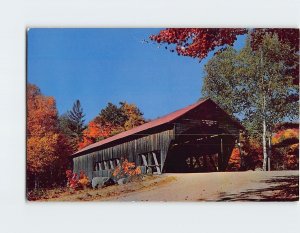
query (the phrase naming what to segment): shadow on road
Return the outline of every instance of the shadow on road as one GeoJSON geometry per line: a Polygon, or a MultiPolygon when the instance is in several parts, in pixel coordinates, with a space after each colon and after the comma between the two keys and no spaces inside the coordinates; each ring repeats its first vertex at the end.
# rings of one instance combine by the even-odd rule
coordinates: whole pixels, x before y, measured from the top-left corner
{"type": "Polygon", "coordinates": [[[299,176],[295,176],[283,176],[273,177],[269,179],[262,180],[261,183],[268,184],[268,187],[262,188],[252,189],[248,189],[242,192],[233,194],[224,192],[220,193],[220,199],[217,201],[299,201],[299,176]]]}

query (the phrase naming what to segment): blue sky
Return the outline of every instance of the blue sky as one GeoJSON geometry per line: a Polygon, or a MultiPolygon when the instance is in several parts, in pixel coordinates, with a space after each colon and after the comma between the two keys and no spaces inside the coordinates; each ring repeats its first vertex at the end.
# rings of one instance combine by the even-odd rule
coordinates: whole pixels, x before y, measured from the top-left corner
{"type": "MultiPolygon", "coordinates": [[[[146,119],[153,119],[164,115],[193,103],[201,97],[201,91],[204,73],[203,66],[212,55],[211,54],[199,64],[198,60],[187,57],[178,56],[153,43],[143,43],[150,35],[158,33],[160,29],[29,29],[27,43],[27,81],[38,86],[44,95],[53,96],[56,100],[59,115],[71,109],[76,99],[80,100],[86,115],[86,122],[92,120],[108,102],[116,103],[123,101],[136,104],[144,114],[146,119]]],[[[245,36],[240,36],[235,44],[236,49],[242,47],[245,42],[245,36]]]]}

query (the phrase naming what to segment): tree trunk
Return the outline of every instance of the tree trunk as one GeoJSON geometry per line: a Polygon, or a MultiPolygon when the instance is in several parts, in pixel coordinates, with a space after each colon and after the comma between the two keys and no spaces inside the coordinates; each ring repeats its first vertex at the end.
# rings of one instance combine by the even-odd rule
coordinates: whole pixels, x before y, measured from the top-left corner
{"type": "Polygon", "coordinates": [[[37,176],[35,174],[34,183],[34,188],[36,191],[39,187],[39,184],[37,176]]]}
{"type": "Polygon", "coordinates": [[[267,153],[266,138],[267,135],[266,130],[266,95],[264,86],[264,82],[263,65],[263,51],[261,47],[260,49],[260,54],[261,58],[260,60],[261,66],[262,90],[261,90],[263,94],[262,97],[262,109],[263,127],[262,143],[263,145],[263,171],[266,171],[267,169],[267,163],[268,157],[267,153]]]}
{"type": "Polygon", "coordinates": [[[268,152],[268,171],[271,171],[271,160],[270,162],[272,150],[271,139],[272,135],[271,137],[272,134],[270,132],[270,135],[268,139],[269,144],[268,147],[269,147],[268,152]]]}
{"type": "Polygon", "coordinates": [[[263,170],[266,171],[267,169],[267,161],[268,157],[267,155],[266,140],[266,121],[264,117],[263,122],[263,135],[262,139],[263,143],[263,170]]]}

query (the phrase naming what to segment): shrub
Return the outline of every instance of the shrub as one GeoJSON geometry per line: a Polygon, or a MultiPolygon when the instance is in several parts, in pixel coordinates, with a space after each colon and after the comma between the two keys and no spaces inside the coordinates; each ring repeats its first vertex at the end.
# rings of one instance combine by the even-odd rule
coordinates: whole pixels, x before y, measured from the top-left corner
{"type": "Polygon", "coordinates": [[[90,183],[89,179],[83,171],[81,171],[79,176],[79,178],[77,174],[72,172],[71,170],[67,170],[66,172],[67,182],[67,187],[74,190],[79,189],[83,189],[87,187],[90,183]]]}
{"type": "Polygon", "coordinates": [[[227,170],[230,171],[239,171],[240,169],[241,160],[241,156],[240,153],[239,148],[234,148],[231,154],[228,164],[227,170]]]}
{"type": "Polygon", "coordinates": [[[115,168],[112,174],[112,175],[116,181],[122,178],[131,178],[129,179],[136,178],[141,178],[141,171],[140,167],[136,167],[135,163],[133,162],[128,162],[128,161],[126,158],[120,165],[115,168]]]}
{"type": "Polygon", "coordinates": [[[81,171],[80,174],[78,182],[79,186],[81,186],[84,190],[90,183],[89,179],[83,171],[81,171]]]}

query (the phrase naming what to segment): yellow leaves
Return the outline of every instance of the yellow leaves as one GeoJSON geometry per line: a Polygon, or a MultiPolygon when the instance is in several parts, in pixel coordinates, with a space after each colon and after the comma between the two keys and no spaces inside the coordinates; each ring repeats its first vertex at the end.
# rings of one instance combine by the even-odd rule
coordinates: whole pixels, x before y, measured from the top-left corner
{"type": "Polygon", "coordinates": [[[283,141],[287,139],[295,138],[299,139],[299,129],[284,129],[286,130],[282,130],[276,133],[272,138],[272,144],[275,145],[282,142],[283,141]]]}
{"type": "Polygon", "coordinates": [[[79,185],[84,188],[85,187],[90,183],[90,181],[86,174],[83,172],[81,172],[80,175],[78,182],[79,185]]]}
{"type": "Polygon", "coordinates": [[[145,121],[140,111],[135,104],[131,104],[124,102],[122,106],[122,108],[124,112],[127,117],[127,119],[125,123],[124,124],[124,129],[127,130],[131,129],[135,127],[145,123],[145,121]]]}
{"type": "Polygon", "coordinates": [[[295,144],[294,144],[290,146],[290,150],[293,151],[297,150],[298,149],[299,151],[299,143],[295,144]]]}
{"type": "Polygon", "coordinates": [[[52,164],[62,157],[68,155],[68,144],[63,136],[58,132],[58,119],[56,106],[54,98],[52,97],[43,96],[40,91],[36,86],[29,84],[27,88],[27,168],[29,173],[37,173],[42,172],[55,165],[52,164]]]}
{"type": "Polygon", "coordinates": [[[43,168],[47,166],[57,159],[58,157],[57,151],[59,142],[59,134],[55,133],[47,132],[44,136],[40,137],[35,136],[33,137],[29,137],[27,140],[27,164],[29,171],[34,172],[39,172],[43,170],[43,168]]]}
{"type": "Polygon", "coordinates": [[[45,134],[46,132],[53,131],[57,132],[58,126],[58,119],[56,106],[55,101],[52,97],[48,97],[41,95],[35,95],[33,96],[29,96],[27,100],[27,132],[29,137],[34,136],[39,136],[45,134]]]}

